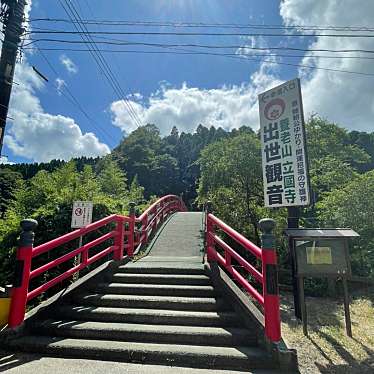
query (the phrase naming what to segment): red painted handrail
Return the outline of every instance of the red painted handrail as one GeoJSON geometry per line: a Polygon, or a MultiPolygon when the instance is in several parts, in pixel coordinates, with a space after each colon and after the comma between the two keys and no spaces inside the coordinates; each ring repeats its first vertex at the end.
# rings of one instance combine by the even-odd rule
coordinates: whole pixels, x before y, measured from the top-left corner
{"type": "MultiPolygon", "coordinates": [[[[134,216],[134,211],[130,212],[130,216],[112,215],[90,224],[82,228],[66,234],[36,247],[32,247],[32,240],[25,245],[19,247],[17,253],[17,262],[22,267],[19,276],[19,283],[13,287],[8,326],[14,328],[20,325],[24,319],[27,302],[58,284],[102,258],[113,253],[113,260],[122,260],[125,249],[128,257],[133,257],[135,245],[139,246],[147,244],[149,236],[164,220],[170,214],[176,211],[187,211],[182,199],[174,195],[168,195],[161,198],[154,203],[138,218],[134,216]],[[109,225],[115,225],[114,229],[67,253],[32,270],[32,262],[36,257],[60,247],[97,230],[109,225]],[[76,255],[81,255],[81,262],[32,290],[29,289],[30,280],[73,259],[76,255]],[[89,250],[109,240],[114,240],[113,244],[91,256],[89,250]],[[135,230],[136,223],[139,227],[140,234],[135,230]]],[[[28,234],[33,235],[30,228],[28,234]]]]}
{"type": "Polygon", "coordinates": [[[270,275],[266,272],[267,266],[275,266],[277,262],[275,251],[270,248],[260,248],[211,213],[207,212],[205,219],[206,251],[209,262],[215,261],[231,275],[235,281],[257,301],[264,308],[265,322],[265,334],[270,341],[279,342],[281,338],[279,302],[279,294],[269,294],[267,291],[267,279],[270,275]],[[216,233],[217,229],[223,231],[226,235],[237,243],[245,250],[249,252],[262,262],[262,273],[258,270],[245,259],[220,237],[216,233]],[[261,293],[254,287],[250,283],[248,279],[235,269],[231,262],[234,258],[243,269],[257,281],[262,287],[261,293]],[[225,253],[223,257],[217,250],[218,247],[225,253]]]}
{"type": "Polygon", "coordinates": [[[214,225],[218,227],[231,237],[233,239],[244,248],[249,251],[258,258],[261,258],[262,254],[262,249],[257,246],[235,230],[219,219],[212,214],[210,214],[209,219],[214,225]]]}

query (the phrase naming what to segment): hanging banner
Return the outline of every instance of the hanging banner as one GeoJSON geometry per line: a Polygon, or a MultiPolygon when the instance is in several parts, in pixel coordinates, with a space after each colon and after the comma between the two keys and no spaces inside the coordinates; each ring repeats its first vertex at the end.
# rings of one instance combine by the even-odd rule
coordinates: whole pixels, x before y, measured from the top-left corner
{"type": "Polygon", "coordinates": [[[310,204],[310,189],[309,184],[304,122],[300,84],[300,80],[296,78],[259,95],[260,126],[262,149],[262,158],[265,204],[266,207],[276,207],[305,206],[310,204]]]}

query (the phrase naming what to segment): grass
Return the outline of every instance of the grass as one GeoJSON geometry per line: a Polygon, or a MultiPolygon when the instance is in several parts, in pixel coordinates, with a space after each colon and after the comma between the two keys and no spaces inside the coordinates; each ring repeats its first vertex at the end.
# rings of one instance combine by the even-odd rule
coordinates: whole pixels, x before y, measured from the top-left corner
{"type": "Polygon", "coordinates": [[[308,329],[308,337],[303,335],[302,324],[294,318],[293,297],[289,294],[282,295],[281,302],[282,326],[282,333],[289,347],[297,349],[300,371],[302,373],[358,373],[363,374],[374,373],[374,310],[373,306],[374,292],[356,293],[352,298],[350,308],[351,314],[353,338],[349,338],[345,333],[344,310],[342,299],[307,297],[308,329]]]}

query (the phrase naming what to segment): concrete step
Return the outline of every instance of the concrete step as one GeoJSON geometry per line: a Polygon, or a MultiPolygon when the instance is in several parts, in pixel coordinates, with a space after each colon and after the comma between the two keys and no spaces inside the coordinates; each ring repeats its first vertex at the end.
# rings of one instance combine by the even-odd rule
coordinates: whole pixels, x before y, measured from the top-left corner
{"type": "Polygon", "coordinates": [[[203,254],[199,250],[200,255],[192,256],[183,256],[176,255],[175,251],[171,251],[169,256],[164,255],[162,256],[155,256],[152,249],[151,254],[139,260],[137,263],[142,266],[148,266],[149,264],[161,266],[161,267],[170,266],[179,267],[177,266],[188,267],[197,267],[202,266],[203,262],[203,254]]]}
{"type": "Polygon", "coordinates": [[[42,357],[36,353],[28,353],[20,352],[14,353],[1,351],[1,360],[2,369],[10,374],[30,374],[34,373],[41,374],[51,374],[53,369],[53,374],[88,374],[103,374],[101,373],[119,374],[182,374],[277,374],[281,372],[277,369],[259,369],[234,371],[232,370],[215,370],[196,368],[154,364],[143,364],[127,362],[104,361],[100,359],[65,358],[53,357],[45,355],[42,357]]]}
{"type": "Polygon", "coordinates": [[[256,368],[274,368],[274,365],[270,357],[263,351],[254,347],[239,346],[230,348],[226,347],[161,344],[160,344],[83,339],[65,339],[60,337],[34,336],[19,337],[11,342],[12,347],[21,351],[45,353],[55,356],[64,357],[74,357],[126,362],[151,363],[177,366],[181,366],[218,369],[229,369],[233,370],[244,369],[248,370],[256,368]]]}
{"type": "Polygon", "coordinates": [[[95,307],[83,306],[61,305],[53,311],[53,315],[57,318],[84,321],[120,322],[125,323],[154,324],[194,326],[217,326],[221,327],[232,326],[241,326],[242,324],[235,313],[231,312],[205,312],[187,311],[165,310],[160,309],[156,310],[150,309],[128,308],[95,307]]]}
{"type": "Polygon", "coordinates": [[[249,345],[253,346],[257,344],[256,336],[246,329],[234,328],[225,328],[193,326],[169,326],[132,324],[120,323],[94,322],[81,322],[65,320],[58,321],[54,320],[48,320],[35,326],[33,330],[39,334],[72,338],[125,341],[129,342],[131,341],[157,343],[203,345],[222,346],[249,345]]]}
{"type": "Polygon", "coordinates": [[[76,301],[83,305],[95,306],[112,307],[132,308],[181,310],[200,311],[206,311],[229,310],[230,305],[222,299],[208,298],[179,297],[171,296],[155,296],[133,295],[103,294],[87,294],[85,295],[77,295],[76,301]]]}
{"type": "Polygon", "coordinates": [[[92,290],[99,293],[108,294],[137,295],[171,296],[194,297],[213,297],[217,294],[212,286],[190,285],[162,285],[119,283],[102,283],[92,287],[92,290]]]}
{"type": "Polygon", "coordinates": [[[203,265],[197,266],[178,264],[165,264],[161,265],[158,263],[143,263],[142,265],[138,263],[133,263],[119,266],[117,271],[122,273],[143,274],[177,274],[194,275],[205,275],[206,273],[203,265]]]}
{"type": "Polygon", "coordinates": [[[180,285],[209,285],[211,284],[209,276],[204,275],[197,275],[175,274],[135,274],[121,273],[117,273],[112,276],[112,282],[117,283],[145,284],[180,285]]]}

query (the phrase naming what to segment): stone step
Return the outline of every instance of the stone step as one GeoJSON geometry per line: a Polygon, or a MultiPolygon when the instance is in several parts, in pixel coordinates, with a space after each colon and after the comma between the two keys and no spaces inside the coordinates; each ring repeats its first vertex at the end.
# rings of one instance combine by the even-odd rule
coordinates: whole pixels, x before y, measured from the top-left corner
{"type": "Polygon", "coordinates": [[[205,275],[206,273],[203,265],[191,266],[193,265],[173,264],[164,264],[154,263],[137,263],[122,265],[118,267],[117,271],[122,273],[137,274],[177,274],[194,275],[205,275]]]}
{"type": "Polygon", "coordinates": [[[202,326],[148,325],[120,323],[96,322],[81,322],[65,320],[48,320],[38,324],[34,327],[34,331],[40,334],[52,336],[58,336],[70,338],[76,338],[106,340],[146,342],[174,344],[225,346],[241,345],[252,346],[257,344],[256,336],[246,329],[234,328],[200,327],[202,326]]]}
{"type": "Polygon", "coordinates": [[[241,326],[242,324],[235,313],[231,312],[207,312],[187,311],[165,310],[159,309],[155,310],[151,309],[130,308],[95,307],[83,306],[61,305],[53,311],[53,315],[57,318],[84,321],[120,322],[125,323],[154,324],[194,326],[217,326],[221,327],[232,326],[241,326]]]}
{"type": "Polygon", "coordinates": [[[102,283],[92,287],[92,291],[105,294],[139,295],[168,296],[197,297],[213,297],[217,294],[212,286],[203,285],[163,285],[120,283],[102,283]]]}
{"type": "Polygon", "coordinates": [[[175,274],[139,274],[117,273],[112,275],[112,282],[115,283],[147,284],[177,285],[209,285],[211,284],[209,276],[204,275],[197,275],[175,274]]]}
{"type": "Polygon", "coordinates": [[[165,365],[194,367],[216,369],[228,369],[233,370],[244,369],[248,370],[256,368],[274,368],[273,362],[270,356],[263,351],[255,347],[240,346],[234,347],[225,347],[205,346],[161,344],[84,339],[73,339],[57,337],[39,336],[35,336],[31,335],[22,337],[12,340],[11,344],[14,349],[29,352],[45,353],[53,356],[66,357],[71,357],[95,359],[103,359],[112,361],[133,362],[148,364],[152,363],[165,365]]]}
{"type": "Polygon", "coordinates": [[[194,311],[206,311],[229,310],[230,305],[222,299],[210,298],[177,297],[175,296],[155,296],[133,295],[103,294],[87,294],[83,295],[79,295],[74,299],[82,305],[112,307],[154,309],[185,310],[194,311]]]}

